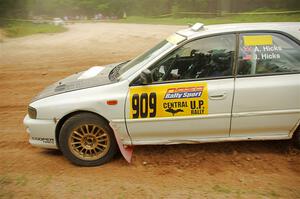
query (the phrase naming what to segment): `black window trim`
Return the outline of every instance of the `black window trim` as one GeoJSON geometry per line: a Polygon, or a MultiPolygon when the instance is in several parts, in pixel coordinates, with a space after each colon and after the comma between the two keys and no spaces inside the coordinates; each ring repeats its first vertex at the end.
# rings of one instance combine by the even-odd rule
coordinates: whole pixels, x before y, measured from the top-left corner
{"type": "Polygon", "coordinates": [[[224,76],[220,77],[210,77],[194,79],[187,79],[175,80],[171,80],[160,82],[153,82],[153,83],[148,85],[134,84],[130,84],[130,86],[148,86],[164,84],[172,84],[188,82],[203,82],[209,80],[210,80],[227,79],[234,78],[234,76],[224,76]]]}

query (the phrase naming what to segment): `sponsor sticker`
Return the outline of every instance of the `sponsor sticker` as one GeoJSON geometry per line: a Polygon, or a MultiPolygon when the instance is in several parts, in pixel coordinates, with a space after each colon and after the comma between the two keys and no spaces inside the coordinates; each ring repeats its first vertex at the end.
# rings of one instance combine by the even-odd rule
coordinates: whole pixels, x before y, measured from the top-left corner
{"type": "Polygon", "coordinates": [[[37,137],[32,137],[32,140],[39,141],[39,142],[43,142],[45,144],[54,144],[54,139],[53,138],[49,138],[37,137]]]}
{"type": "Polygon", "coordinates": [[[130,118],[132,119],[145,118],[187,116],[202,115],[208,114],[208,95],[207,84],[206,82],[198,83],[191,83],[174,84],[164,85],[158,85],[142,86],[132,87],[130,90],[130,118]]]}
{"type": "Polygon", "coordinates": [[[203,86],[198,86],[200,87],[190,87],[176,88],[172,88],[168,89],[165,95],[164,99],[173,99],[190,98],[194,98],[201,97],[201,95],[203,90],[203,86]]]}
{"type": "Polygon", "coordinates": [[[244,44],[244,46],[251,46],[268,45],[272,45],[273,43],[273,39],[271,35],[256,35],[252,36],[243,36],[244,44]]]}

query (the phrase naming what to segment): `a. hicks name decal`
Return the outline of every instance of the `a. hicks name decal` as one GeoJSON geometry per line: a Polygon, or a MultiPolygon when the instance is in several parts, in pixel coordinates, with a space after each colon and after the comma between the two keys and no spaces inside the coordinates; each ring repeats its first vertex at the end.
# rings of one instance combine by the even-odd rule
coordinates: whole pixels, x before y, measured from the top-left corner
{"type": "Polygon", "coordinates": [[[142,118],[169,117],[184,116],[203,115],[208,114],[208,92],[206,83],[181,83],[183,84],[161,85],[135,87],[130,88],[130,118],[133,119],[142,118]]]}
{"type": "Polygon", "coordinates": [[[276,60],[281,59],[282,55],[282,52],[283,48],[273,42],[273,38],[272,35],[253,35],[249,36],[247,35],[242,37],[243,39],[243,45],[241,49],[241,51],[242,59],[246,61],[257,60],[276,60]]]}

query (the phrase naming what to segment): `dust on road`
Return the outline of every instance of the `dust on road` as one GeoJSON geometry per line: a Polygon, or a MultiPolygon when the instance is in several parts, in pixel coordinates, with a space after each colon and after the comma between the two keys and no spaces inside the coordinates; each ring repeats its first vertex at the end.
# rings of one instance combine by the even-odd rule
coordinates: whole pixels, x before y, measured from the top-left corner
{"type": "Polygon", "coordinates": [[[0,146],[0,198],[140,198],[259,198],[300,198],[300,151],[292,148],[289,142],[250,142],[162,146],[141,146],[134,149],[133,163],[129,164],[120,156],[116,157],[113,161],[103,166],[91,168],[78,167],[71,164],[65,159],[59,151],[35,148],[29,145],[27,136],[22,121],[26,111],[26,107],[32,98],[47,85],[73,73],[84,70],[95,65],[101,65],[126,60],[134,57],[155,44],[176,30],[183,28],[179,26],[125,24],[106,23],[89,24],[74,24],[68,26],[69,31],[57,34],[43,34],[14,39],[3,38],[0,42],[0,146]]]}

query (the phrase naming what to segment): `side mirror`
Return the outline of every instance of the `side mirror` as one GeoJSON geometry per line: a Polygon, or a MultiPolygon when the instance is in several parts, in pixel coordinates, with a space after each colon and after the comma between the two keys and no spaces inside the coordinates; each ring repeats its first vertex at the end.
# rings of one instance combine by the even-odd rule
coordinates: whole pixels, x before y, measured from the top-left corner
{"type": "Polygon", "coordinates": [[[144,85],[151,84],[153,80],[152,79],[152,75],[150,70],[148,69],[146,69],[142,71],[140,75],[141,83],[142,84],[144,85]]]}

